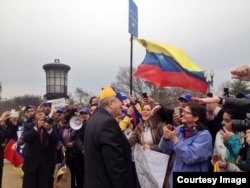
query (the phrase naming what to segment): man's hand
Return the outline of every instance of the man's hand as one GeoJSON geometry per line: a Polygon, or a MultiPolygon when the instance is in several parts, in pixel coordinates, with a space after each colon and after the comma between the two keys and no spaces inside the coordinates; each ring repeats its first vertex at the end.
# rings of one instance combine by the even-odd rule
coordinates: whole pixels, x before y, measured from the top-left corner
{"type": "Polygon", "coordinates": [[[3,124],[10,116],[10,111],[6,111],[3,113],[2,114],[0,118],[0,124],[3,124]]]}
{"type": "Polygon", "coordinates": [[[66,150],[65,146],[62,146],[61,149],[61,150],[63,154],[66,150]]]}
{"type": "Polygon", "coordinates": [[[156,105],[151,111],[151,116],[153,116],[159,109],[160,111],[161,106],[160,105],[156,105]]]}
{"type": "Polygon", "coordinates": [[[70,142],[66,144],[66,148],[72,148],[73,147],[73,143],[71,142],[70,142]]]}
{"type": "Polygon", "coordinates": [[[48,131],[53,127],[48,123],[46,121],[43,125],[44,128],[48,131]]]}
{"type": "Polygon", "coordinates": [[[238,79],[244,81],[250,81],[250,67],[247,65],[242,65],[244,66],[239,66],[239,67],[231,71],[231,78],[234,79],[238,79]]]}

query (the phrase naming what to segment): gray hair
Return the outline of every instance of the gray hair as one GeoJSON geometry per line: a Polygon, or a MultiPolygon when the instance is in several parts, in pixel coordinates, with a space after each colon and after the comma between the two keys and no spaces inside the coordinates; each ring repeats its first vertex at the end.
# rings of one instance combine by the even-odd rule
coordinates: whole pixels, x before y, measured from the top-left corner
{"type": "Polygon", "coordinates": [[[109,101],[113,100],[111,101],[118,100],[118,98],[114,96],[113,96],[111,97],[110,97],[103,99],[99,101],[98,107],[103,108],[105,108],[109,103],[109,101]]]}

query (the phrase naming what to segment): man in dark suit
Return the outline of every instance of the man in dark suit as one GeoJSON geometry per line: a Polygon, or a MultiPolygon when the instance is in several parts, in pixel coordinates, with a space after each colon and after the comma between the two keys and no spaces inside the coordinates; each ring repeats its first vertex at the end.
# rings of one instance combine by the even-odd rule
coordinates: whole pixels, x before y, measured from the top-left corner
{"type": "Polygon", "coordinates": [[[121,110],[122,104],[121,100],[125,100],[125,96],[122,96],[115,88],[109,87],[104,87],[100,93],[99,106],[94,113],[90,118],[87,123],[85,131],[84,144],[85,169],[84,188],[134,188],[131,154],[131,147],[125,136],[121,130],[117,121],[116,122],[116,118],[120,116],[122,112],[121,110]]]}
{"type": "Polygon", "coordinates": [[[23,188],[52,188],[53,186],[52,182],[55,163],[54,154],[57,142],[57,138],[56,131],[52,128],[50,124],[51,122],[46,119],[45,115],[42,111],[38,111],[34,113],[33,122],[27,123],[25,124],[24,129],[23,135],[25,144],[25,154],[23,166],[24,175],[23,180],[23,188]]]}

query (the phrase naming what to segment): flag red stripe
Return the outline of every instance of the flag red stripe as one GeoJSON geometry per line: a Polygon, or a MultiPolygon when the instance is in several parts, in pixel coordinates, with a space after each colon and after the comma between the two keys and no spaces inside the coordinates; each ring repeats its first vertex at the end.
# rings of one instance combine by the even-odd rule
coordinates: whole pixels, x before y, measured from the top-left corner
{"type": "Polygon", "coordinates": [[[10,163],[17,167],[22,165],[23,163],[23,159],[22,155],[15,150],[13,150],[11,149],[12,145],[16,142],[12,139],[10,139],[4,149],[4,158],[8,160],[9,162],[10,160],[10,163]]]}
{"type": "Polygon", "coordinates": [[[166,71],[162,71],[159,66],[144,64],[140,64],[142,65],[139,65],[137,70],[134,74],[134,76],[139,77],[153,83],[159,87],[165,87],[169,86],[178,87],[182,87],[190,90],[199,91],[203,93],[206,93],[207,89],[207,83],[195,77],[193,77],[189,75],[184,72],[175,72],[171,71],[171,72],[166,71]]]}

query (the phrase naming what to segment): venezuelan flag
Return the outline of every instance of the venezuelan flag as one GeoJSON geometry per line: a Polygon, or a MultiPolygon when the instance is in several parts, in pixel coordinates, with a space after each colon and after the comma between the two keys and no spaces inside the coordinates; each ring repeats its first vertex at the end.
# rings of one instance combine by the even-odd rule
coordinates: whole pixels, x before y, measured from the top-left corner
{"type": "Polygon", "coordinates": [[[57,182],[61,180],[63,175],[66,171],[66,159],[65,156],[62,162],[61,162],[59,166],[56,174],[56,178],[57,182]]]}
{"type": "Polygon", "coordinates": [[[23,159],[24,160],[22,155],[19,150],[19,148],[16,150],[12,150],[11,148],[14,143],[15,145],[15,141],[14,139],[10,139],[4,149],[4,158],[7,159],[10,163],[16,167],[20,167],[23,163],[23,159]]]}
{"type": "Polygon", "coordinates": [[[192,62],[192,61],[183,50],[170,46],[156,42],[138,38],[134,39],[139,42],[142,46],[146,48],[146,55],[142,63],[138,67],[138,68],[134,74],[134,76],[142,78],[154,84],[159,87],[171,86],[176,87],[180,87],[191,90],[196,91],[203,93],[207,93],[207,84],[206,80],[204,76],[204,72],[199,66],[192,62]]]}

